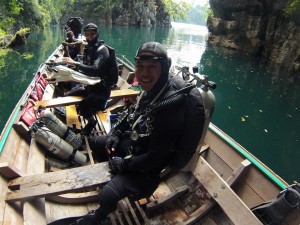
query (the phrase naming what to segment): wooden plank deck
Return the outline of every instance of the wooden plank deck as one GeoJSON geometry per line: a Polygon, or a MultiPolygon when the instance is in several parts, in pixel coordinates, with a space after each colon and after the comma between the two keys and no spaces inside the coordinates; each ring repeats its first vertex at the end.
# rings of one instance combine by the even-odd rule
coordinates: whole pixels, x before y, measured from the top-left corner
{"type": "Polygon", "coordinates": [[[246,220],[248,225],[263,225],[260,221],[251,211],[240,199],[233,191],[229,186],[210,165],[201,157],[198,162],[197,166],[194,172],[195,177],[199,180],[209,193],[221,207],[233,222],[235,224],[245,224],[246,220]]]}
{"type": "MultiPolygon", "coordinates": [[[[46,225],[45,203],[45,198],[37,198],[39,199],[34,199],[29,201],[25,201],[24,203],[23,210],[23,217],[26,224],[27,225],[35,225],[37,224],[42,225],[46,225]]],[[[33,137],[31,143],[30,147],[30,151],[28,160],[27,173],[29,175],[39,174],[44,172],[45,168],[45,157],[43,151],[38,147],[34,138],[33,137]]]]}
{"type": "Polygon", "coordinates": [[[70,128],[81,129],[81,125],[79,120],[79,116],[77,112],[76,107],[75,105],[70,105],[65,107],[66,111],[66,122],[67,126],[72,127],[70,128]]]}
{"type": "MultiPolygon", "coordinates": [[[[69,105],[78,104],[83,98],[84,97],[76,96],[65,96],[67,97],[63,97],[46,100],[42,100],[37,102],[35,106],[36,108],[41,107],[49,108],[54,107],[65,106],[69,105]]],[[[110,98],[112,99],[126,97],[134,97],[136,96],[141,92],[130,89],[123,89],[121,90],[112,90],[110,98]]]]}
{"type": "Polygon", "coordinates": [[[90,190],[100,186],[104,184],[110,180],[111,176],[107,163],[105,162],[81,167],[54,172],[45,173],[41,175],[39,174],[17,178],[9,182],[8,185],[12,191],[6,193],[6,202],[13,202],[21,200],[26,200],[55,195],[63,194],[72,192],[77,191],[81,191],[90,190]]]}

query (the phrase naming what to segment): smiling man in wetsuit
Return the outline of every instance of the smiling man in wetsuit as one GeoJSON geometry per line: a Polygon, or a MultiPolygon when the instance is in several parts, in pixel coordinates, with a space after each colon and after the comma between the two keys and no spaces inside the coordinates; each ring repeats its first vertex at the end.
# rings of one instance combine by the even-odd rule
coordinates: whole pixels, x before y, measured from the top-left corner
{"type": "MultiPolygon", "coordinates": [[[[138,96],[137,103],[129,107],[122,115],[119,119],[119,123],[114,126],[109,135],[92,136],[89,140],[89,142],[94,154],[101,156],[108,156],[109,164],[111,172],[114,176],[102,189],[99,197],[100,207],[84,216],[71,224],[90,225],[100,224],[112,212],[117,208],[117,204],[122,198],[129,197],[132,201],[151,196],[158,186],[160,179],[160,173],[165,167],[170,165],[178,142],[181,138],[184,131],[185,123],[185,93],[177,91],[182,88],[169,78],[169,70],[171,62],[163,45],[157,42],[149,42],[144,44],[138,49],[135,59],[135,75],[142,89],[142,93],[138,96]]],[[[192,143],[194,151],[201,136],[201,125],[197,128],[200,132],[192,131],[190,135],[195,137],[196,142],[192,143]]],[[[204,109],[200,106],[201,116],[204,109]]]]}

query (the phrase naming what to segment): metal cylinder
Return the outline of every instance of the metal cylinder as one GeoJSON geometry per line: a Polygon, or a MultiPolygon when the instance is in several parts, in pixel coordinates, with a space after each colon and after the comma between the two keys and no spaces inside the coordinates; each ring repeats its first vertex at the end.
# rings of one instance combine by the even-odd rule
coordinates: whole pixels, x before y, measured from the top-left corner
{"type": "Polygon", "coordinates": [[[203,142],[206,135],[207,131],[208,128],[214,111],[216,103],[216,100],[214,94],[209,90],[203,90],[202,88],[198,88],[201,94],[204,105],[205,115],[205,121],[204,125],[203,132],[200,142],[201,143],[203,142]]]}
{"type": "Polygon", "coordinates": [[[74,162],[75,164],[82,165],[86,162],[86,156],[79,151],[74,151],[73,147],[57,135],[48,129],[46,128],[39,128],[35,133],[35,137],[36,141],[42,145],[48,150],[54,154],[58,157],[63,160],[70,161],[74,162]]]}
{"type": "Polygon", "coordinates": [[[77,149],[81,146],[82,142],[82,140],[76,136],[76,134],[71,130],[61,121],[49,110],[43,110],[40,114],[40,120],[43,121],[47,128],[48,128],[54,133],[65,140],[68,143],[75,149],[77,149]]]}

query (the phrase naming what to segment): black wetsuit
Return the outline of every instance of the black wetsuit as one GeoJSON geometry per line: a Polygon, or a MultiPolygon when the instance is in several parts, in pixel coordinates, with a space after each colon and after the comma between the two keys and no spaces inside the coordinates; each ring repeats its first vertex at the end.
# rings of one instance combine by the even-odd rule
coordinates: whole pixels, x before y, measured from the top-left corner
{"type": "MultiPolygon", "coordinates": [[[[134,157],[126,163],[126,171],[116,174],[113,178],[102,190],[100,194],[100,208],[97,215],[103,218],[116,209],[118,201],[125,197],[135,200],[142,198],[148,197],[154,192],[158,185],[160,172],[167,166],[169,157],[175,149],[176,142],[179,138],[183,130],[184,124],[184,100],[179,101],[162,108],[155,113],[151,113],[146,117],[141,119],[135,129],[141,134],[147,133],[147,129],[151,131],[149,136],[141,137],[134,141],[130,139],[130,132],[134,123],[141,114],[144,115],[147,111],[147,107],[157,94],[156,92],[152,97],[145,96],[141,98],[139,105],[134,114],[130,114],[113,131],[119,130],[120,140],[115,155],[124,157],[130,150],[134,157]],[[153,121],[146,126],[144,122],[148,120],[153,121]],[[132,120],[129,119],[133,116],[132,120]]],[[[94,152],[105,151],[105,143],[109,136],[98,136],[90,139],[90,145],[94,152]]],[[[164,92],[156,102],[158,102],[166,96],[174,92],[174,86],[168,82],[164,92]]],[[[134,106],[130,111],[134,110],[134,106]]]]}
{"type": "Polygon", "coordinates": [[[107,77],[109,73],[109,65],[110,65],[108,61],[109,57],[109,52],[103,41],[96,41],[94,44],[90,43],[86,46],[84,50],[83,63],[80,63],[77,67],[78,70],[84,74],[93,77],[101,77],[101,82],[95,85],[88,85],[83,88],[82,85],[76,87],[66,94],[68,96],[82,96],[85,98],[79,103],[78,108],[81,115],[86,118],[90,118],[96,111],[103,110],[110,95],[111,91],[111,87],[107,81],[107,77]]]}

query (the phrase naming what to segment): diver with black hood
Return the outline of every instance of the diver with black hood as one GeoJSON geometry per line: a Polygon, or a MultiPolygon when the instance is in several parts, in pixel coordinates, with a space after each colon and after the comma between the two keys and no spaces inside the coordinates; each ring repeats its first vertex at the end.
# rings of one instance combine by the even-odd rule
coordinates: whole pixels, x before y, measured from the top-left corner
{"type": "Polygon", "coordinates": [[[118,73],[117,64],[113,49],[108,46],[102,41],[98,40],[99,34],[99,30],[97,25],[93,23],[90,23],[85,26],[84,30],[87,43],[83,51],[83,57],[82,62],[75,61],[70,57],[64,57],[62,61],[70,65],[74,66],[76,70],[88,76],[101,78],[101,82],[94,85],[88,85],[84,86],[78,83],[64,96],[82,96],[85,98],[79,103],[78,108],[80,113],[84,118],[88,120],[88,124],[82,129],[81,134],[84,135],[89,135],[96,125],[96,120],[92,117],[97,111],[105,109],[107,101],[111,93],[111,87],[115,84],[118,77],[118,73]]]}
{"type": "Polygon", "coordinates": [[[178,92],[178,88],[174,82],[169,78],[169,72],[171,61],[164,46],[157,42],[147,42],[140,47],[137,52],[135,58],[135,75],[142,89],[136,103],[126,109],[121,115],[118,123],[114,125],[109,135],[103,136],[96,136],[90,137],[89,142],[94,154],[99,155],[106,156],[110,166],[111,172],[114,176],[102,189],[99,197],[100,207],[92,211],[71,224],[91,225],[99,224],[112,212],[117,208],[117,204],[122,198],[129,197],[132,201],[151,196],[158,186],[160,179],[160,173],[168,165],[175,148],[184,130],[185,122],[185,109],[184,92],[178,92]]]}

